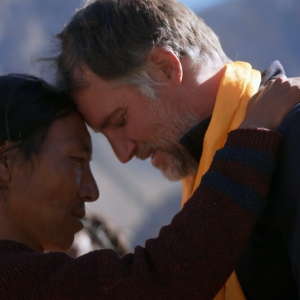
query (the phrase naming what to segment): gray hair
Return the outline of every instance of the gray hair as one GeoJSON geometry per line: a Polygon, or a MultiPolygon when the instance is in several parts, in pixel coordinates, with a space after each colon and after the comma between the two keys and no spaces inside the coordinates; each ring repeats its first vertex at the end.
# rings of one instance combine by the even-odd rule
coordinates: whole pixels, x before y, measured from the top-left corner
{"type": "Polygon", "coordinates": [[[144,95],[155,98],[155,84],[147,74],[147,56],[153,48],[160,46],[167,50],[171,51],[179,58],[188,57],[192,65],[209,66],[212,70],[220,67],[229,61],[223,50],[215,33],[205,24],[203,20],[195,15],[192,11],[176,0],[89,0],[75,12],[70,21],[57,36],[59,43],[59,53],[54,59],[57,70],[57,81],[70,91],[76,91],[86,84],[80,70],[81,66],[86,66],[102,79],[114,81],[118,85],[136,85],[144,95]]]}

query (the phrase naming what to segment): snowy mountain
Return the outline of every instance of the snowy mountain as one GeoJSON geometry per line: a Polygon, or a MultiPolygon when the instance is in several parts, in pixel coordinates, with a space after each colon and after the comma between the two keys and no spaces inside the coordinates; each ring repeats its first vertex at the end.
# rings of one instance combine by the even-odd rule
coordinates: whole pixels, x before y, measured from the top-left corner
{"type": "Polygon", "coordinates": [[[300,76],[300,0],[236,0],[224,3],[212,9],[198,13],[210,26],[218,35],[225,51],[232,60],[242,60],[250,62],[254,68],[261,70],[265,69],[273,60],[279,60],[283,65],[288,76],[300,76]]]}

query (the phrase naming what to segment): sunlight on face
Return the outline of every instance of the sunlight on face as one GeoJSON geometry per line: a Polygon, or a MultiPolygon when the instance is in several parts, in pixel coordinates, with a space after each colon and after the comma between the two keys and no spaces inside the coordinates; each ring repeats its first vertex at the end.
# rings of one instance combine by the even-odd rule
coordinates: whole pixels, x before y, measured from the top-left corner
{"type": "Polygon", "coordinates": [[[190,154],[179,142],[182,136],[190,129],[195,126],[198,122],[197,118],[180,107],[171,107],[170,102],[166,99],[160,99],[152,102],[152,113],[156,116],[156,120],[153,120],[153,130],[155,138],[155,143],[146,143],[138,148],[135,156],[139,159],[147,158],[147,153],[151,153],[151,161],[153,166],[161,171],[166,178],[172,181],[176,181],[193,174],[197,171],[198,166],[198,162],[194,160],[190,154]]]}
{"type": "Polygon", "coordinates": [[[84,77],[88,83],[88,87],[76,93],[74,97],[77,107],[91,128],[105,135],[115,154],[122,163],[126,163],[134,157],[143,160],[150,158],[153,166],[157,168],[170,180],[174,181],[196,172],[198,163],[194,160],[188,152],[179,142],[180,138],[190,129],[197,124],[199,120],[189,112],[185,110],[184,103],[179,104],[172,99],[167,99],[167,94],[161,90],[160,95],[156,100],[149,99],[139,91],[138,87],[134,86],[126,85],[116,87],[113,82],[103,80],[87,68],[83,68],[84,77]]]}

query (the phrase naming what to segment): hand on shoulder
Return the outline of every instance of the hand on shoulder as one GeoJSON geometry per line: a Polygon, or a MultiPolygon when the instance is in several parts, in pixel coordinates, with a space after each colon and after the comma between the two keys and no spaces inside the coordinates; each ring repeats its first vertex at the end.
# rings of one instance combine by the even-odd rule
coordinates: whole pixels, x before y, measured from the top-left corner
{"type": "Polygon", "coordinates": [[[251,98],[248,104],[246,115],[239,128],[266,128],[272,130],[277,130],[283,119],[294,106],[300,103],[300,77],[288,78],[282,76],[268,82],[265,87],[251,98]]]}

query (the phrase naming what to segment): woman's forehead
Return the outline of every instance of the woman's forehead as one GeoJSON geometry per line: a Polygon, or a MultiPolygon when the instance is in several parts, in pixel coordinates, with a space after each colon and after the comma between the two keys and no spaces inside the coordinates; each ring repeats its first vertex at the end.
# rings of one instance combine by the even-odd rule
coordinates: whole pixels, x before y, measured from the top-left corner
{"type": "Polygon", "coordinates": [[[92,147],[91,138],[86,125],[81,115],[77,112],[72,112],[66,116],[56,120],[52,125],[49,131],[48,138],[50,141],[50,143],[56,142],[60,144],[64,144],[77,145],[81,147],[81,148],[88,153],[92,153],[92,147]]]}

